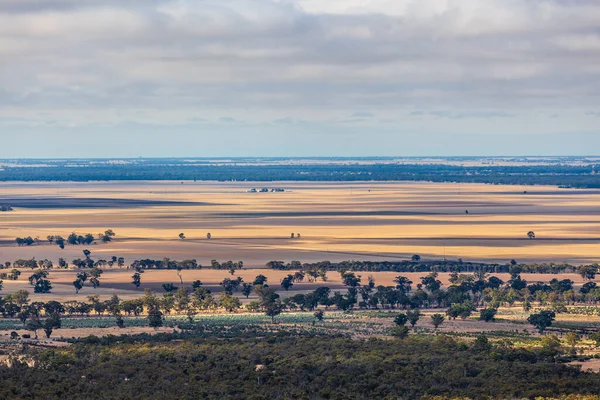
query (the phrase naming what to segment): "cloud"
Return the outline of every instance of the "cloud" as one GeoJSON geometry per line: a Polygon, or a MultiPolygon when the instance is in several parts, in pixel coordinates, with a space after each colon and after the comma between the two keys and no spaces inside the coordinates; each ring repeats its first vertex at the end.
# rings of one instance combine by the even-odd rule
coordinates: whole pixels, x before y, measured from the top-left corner
{"type": "MultiPolygon", "coordinates": [[[[224,114],[238,125],[289,124],[299,121],[317,124],[358,122],[372,129],[386,129],[406,117],[429,121],[421,129],[439,129],[436,119],[478,120],[483,131],[485,120],[505,118],[519,121],[536,114],[568,110],[557,117],[567,126],[580,120],[593,104],[599,104],[600,85],[600,2],[589,0],[329,0],[127,0],[0,0],[0,118],[41,127],[50,124],[78,125],[114,125],[131,121],[154,124],[176,124],[182,121],[224,121],[224,114]]],[[[466,121],[456,129],[472,129],[466,121]]],[[[541,131],[544,125],[529,124],[541,131]]]]}

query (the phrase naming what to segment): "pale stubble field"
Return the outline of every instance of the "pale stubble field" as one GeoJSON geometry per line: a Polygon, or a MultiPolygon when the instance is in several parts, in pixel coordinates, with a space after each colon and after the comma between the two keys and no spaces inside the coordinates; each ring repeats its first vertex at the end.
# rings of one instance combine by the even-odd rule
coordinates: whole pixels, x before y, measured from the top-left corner
{"type": "MultiPolygon", "coordinates": [[[[262,268],[270,260],[311,262],[326,260],[400,260],[419,253],[424,259],[456,259],[505,263],[512,259],[524,262],[590,263],[598,261],[600,237],[600,191],[482,184],[282,182],[257,183],[240,182],[91,182],[87,183],[0,183],[0,204],[10,203],[16,211],[0,213],[0,262],[32,258],[57,260],[62,257],[69,261],[83,256],[82,249],[89,248],[94,259],[108,259],[113,256],[125,257],[126,263],[143,258],[197,259],[201,265],[209,265],[212,259],[243,261],[246,269],[262,268]],[[48,235],[67,235],[71,232],[95,234],[111,228],[118,234],[114,243],[85,246],[68,246],[63,250],[51,244],[17,247],[14,237],[31,236],[44,240],[48,235]],[[286,192],[248,193],[249,188],[282,188],[286,192]],[[525,234],[532,229],[537,239],[529,240],[525,234]],[[291,232],[301,234],[301,238],[290,239],[291,232]],[[187,239],[179,240],[179,233],[184,233],[187,239]],[[213,235],[211,241],[206,238],[208,231],[213,235]]],[[[101,288],[95,291],[85,287],[82,296],[98,293],[104,297],[115,293],[128,298],[139,297],[141,290],[135,290],[131,282],[132,271],[105,268],[101,288]]],[[[53,296],[72,299],[74,271],[53,271],[50,277],[54,285],[53,296]]],[[[147,271],[142,277],[142,287],[160,289],[162,283],[179,283],[175,271],[147,271]]],[[[189,282],[198,278],[214,289],[223,278],[230,276],[226,271],[184,271],[184,279],[189,282]]],[[[288,272],[260,270],[243,270],[236,274],[251,282],[258,273],[266,274],[274,285],[288,272]]],[[[29,286],[26,271],[19,282],[5,281],[5,294],[29,286]]],[[[396,273],[372,273],[378,284],[391,284],[396,273]]],[[[338,273],[331,273],[327,286],[342,288],[338,273]]],[[[315,284],[297,284],[294,291],[313,289],[315,284]]],[[[410,274],[414,282],[425,274],[410,274]]],[[[550,276],[540,276],[538,280],[550,280],[550,276]]],[[[577,282],[578,276],[568,276],[577,282]]]]}

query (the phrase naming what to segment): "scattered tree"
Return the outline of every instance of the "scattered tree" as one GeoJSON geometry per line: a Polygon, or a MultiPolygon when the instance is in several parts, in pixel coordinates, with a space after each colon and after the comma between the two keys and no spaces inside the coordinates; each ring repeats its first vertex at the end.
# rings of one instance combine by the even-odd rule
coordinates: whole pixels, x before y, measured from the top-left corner
{"type": "Polygon", "coordinates": [[[543,310],[538,313],[532,314],[528,317],[527,321],[535,327],[542,335],[545,329],[552,325],[555,318],[555,312],[548,310],[543,310]]]}
{"type": "Polygon", "coordinates": [[[442,314],[437,313],[432,315],[431,314],[431,319],[432,323],[434,326],[435,330],[444,322],[445,318],[442,314]]]}

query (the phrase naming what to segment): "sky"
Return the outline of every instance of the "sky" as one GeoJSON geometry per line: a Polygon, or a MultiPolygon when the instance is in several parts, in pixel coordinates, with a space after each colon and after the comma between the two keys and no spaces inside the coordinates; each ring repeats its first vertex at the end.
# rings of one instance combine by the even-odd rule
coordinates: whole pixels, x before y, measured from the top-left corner
{"type": "Polygon", "coordinates": [[[0,158],[35,157],[354,156],[533,155],[599,155],[600,150],[600,0],[103,0],[0,0],[0,158]]]}

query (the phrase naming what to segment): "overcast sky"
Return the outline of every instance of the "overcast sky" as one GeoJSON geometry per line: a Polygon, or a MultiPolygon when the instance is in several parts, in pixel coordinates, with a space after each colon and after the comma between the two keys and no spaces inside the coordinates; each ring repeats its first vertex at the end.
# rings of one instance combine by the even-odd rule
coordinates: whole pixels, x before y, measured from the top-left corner
{"type": "Polygon", "coordinates": [[[0,157],[277,156],[462,155],[587,155],[600,152],[600,0],[214,0],[178,1],[156,0],[0,0],[0,157]]]}

